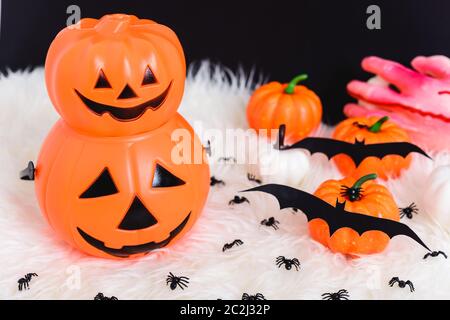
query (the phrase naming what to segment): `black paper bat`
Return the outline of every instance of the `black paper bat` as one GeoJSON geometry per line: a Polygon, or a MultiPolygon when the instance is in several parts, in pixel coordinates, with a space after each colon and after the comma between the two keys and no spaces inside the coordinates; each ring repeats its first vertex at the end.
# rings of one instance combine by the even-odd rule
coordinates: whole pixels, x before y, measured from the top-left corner
{"type": "Polygon", "coordinates": [[[313,137],[309,137],[301,140],[289,146],[284,145],[285,125],[281,125],[279,129],[279,134],[278,141],[274,148],[281,150],[295,149],[299,148],[309,150],[311,154],[319,152],[325,154],[330,159],[336,155],[343,153],[351,157],[357,167],[365,158],[373,156],[381,159],[388,155],[398,155],[405,157],[410,153],[414,152],[419,153],[431,159],[422,149],[415,145],[407,142],[398,142],[371,144],[365,144],[364,140],[361,141],[355,140],[355,144],[329,138],[313,137]]]}
{"type": "Polygon", "coordinates": [[[301,210],[306,216],[308,221],[318,218],[322,219],[327,222],[330,232],[330,236],[339,229],[346,227],[353,229],[360,235],[367,231],[374,230],[382,231],[392,238],[398,235],[404,235],[410,237],[428,250],[431,251],[417,235],[417,234],[406,225],[402,223],[387,219],[374,217],[362,214],[345,211],[345,202],[339,203],[337,199],[335,207],[315,196],[306,192],[287,186],[275,184],[268,184],[243,191],[243,192],[254,191],[260,191],[271,194],[277,198],[281,209],[288,208],[296,208],[301,210]]]}

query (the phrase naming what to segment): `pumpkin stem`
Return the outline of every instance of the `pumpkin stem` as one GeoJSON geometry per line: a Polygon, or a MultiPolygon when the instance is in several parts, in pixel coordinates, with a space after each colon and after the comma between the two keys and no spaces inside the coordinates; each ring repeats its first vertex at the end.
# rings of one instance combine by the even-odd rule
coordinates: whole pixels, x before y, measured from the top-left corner
{"type": "Polygon", "coordinates": [[[289,94],[293,94],[294,92],[295,87],[299,82],[307,79],[309,75],[305,74],[300,74],[292,79],[284,91],[284,93],[289,94]]]}
{"type": "Polygon", "coordinates": [[[356,181],[353,185],[352,188],[354,189],[361,188],[362,184],[370,180],[373,180],[377,178],[377,175],[375,174],[369,174],[364,176],[363,176],[356,181]]]}
{"type": "Polygon", "coordinates": [[[371,126],[368,129],[369,131],[374,133],[378,133],[381,129],[382,124],[388,120],[389,118],[388,116],[384,116],[371,126]]]}

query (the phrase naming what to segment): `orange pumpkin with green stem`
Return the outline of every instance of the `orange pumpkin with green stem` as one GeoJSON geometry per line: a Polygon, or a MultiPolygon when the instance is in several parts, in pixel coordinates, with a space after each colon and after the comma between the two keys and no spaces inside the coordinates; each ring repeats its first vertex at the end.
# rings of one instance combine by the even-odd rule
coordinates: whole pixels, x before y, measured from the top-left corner
{"type": "MultiPolygon", "coordinates": [[[[345,210],[362,214],[398,221],[400,220],[398,209],[396,204],[391,194],[387,188],[374,182],[377,176],[376,174],[369,174],[356,179],[352,177],[345,178],[341,180],[330,180],[326,181],[320,185],[314,194],[335,207],[337,198],[340,203],[346,201],[345,210]]],[[[340,228],[330,237],[328,224],[323,219],[314,219],[309,222],[309,230],[312,238],[330,248],[333,252],[337,252],[353,256],[378,253],[384,250],[388,244],[390,237],[383,232],[376,230],[367,231],[360,235],[354,230],[350,228],[340,228]]]]}
{"type": "Polygon", "coordinates": [[[251,98],[247,107],[247,118],[250,127],[258,130],[262,129],[266,129],[270,135],[270,129],[278,129],[280,125],[286,124],[286,142],[292,143],[305,137],[318,127],[321,121],[322,113],[322,105],[320,99],[315,93],[304,86],[298,84],[299,82],[307,79],[307,74],[301,74],[292,79],[288,84],[282,84],[278,82],[271,82],[262,86],[255,91],[251,98]]]}
{"type": "MultiPolygon", "coordinates": [[[[333,138],[339,140],[353,143],[357,140],[360,141],[364,140],[366,144],[397,142],[411,142],[408,133],[393,122],[389,121],[388,117],[379,118],[375,117],[367,118],[350,118],[343,121],[337,126],[333,134],[333,138]]],[[[335,156],[334,160],[341,173],[345,176],[355,175],[355,177],[365,175],[374,172],[381,178],[386,180],[389,177],[398,177],[402,169],[408,168],[411,161],[411,154],[405,158],[399,155],[389,155],[381,159],[374,157],[369,157],[363,160],[357,168],[351,158],[343,154],[335,156]]]]}

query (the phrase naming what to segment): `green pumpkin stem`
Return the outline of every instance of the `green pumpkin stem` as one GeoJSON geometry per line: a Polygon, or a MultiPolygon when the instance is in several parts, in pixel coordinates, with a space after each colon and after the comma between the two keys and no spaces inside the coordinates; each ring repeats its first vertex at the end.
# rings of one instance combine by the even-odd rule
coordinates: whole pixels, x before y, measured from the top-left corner
{"type": "Polygon", "coordinates": [[[388,116],[384,116],[371,126],[368,129],[370,132],[377,133],[381,130],[381,126],[382,126],[384,122],[385,122],[390,119],[389,118],[388,116]]]}
{"type": "Polygon", "coordinates": [[[377,175],[375,174],[369,174],[364,176],[363,176],[356,181],[351,188],[354,189],[356,189],[361,188],[362,184],[370,180],[373,180],[377,178],[377,175]]]}
{"type": "Polygon", "coordinates": [[[378,175],[374,174],[369,174],[360,178],[354,183],[352,187],[344,186],[341,187],[341,191],[340,195],[347,198],[351,202],[355,201],[359,201],[362,197],[363,196],[361,187],[366,181],[376,179],[378,175]]]}
{"type": "Polygon", "coordinates": [[[292,79],[284,91],[287,94],[293,94],[294,92],[295,87],[299,82],[307,79],[309,75],[305,74],[300,74],[292,79]]]}

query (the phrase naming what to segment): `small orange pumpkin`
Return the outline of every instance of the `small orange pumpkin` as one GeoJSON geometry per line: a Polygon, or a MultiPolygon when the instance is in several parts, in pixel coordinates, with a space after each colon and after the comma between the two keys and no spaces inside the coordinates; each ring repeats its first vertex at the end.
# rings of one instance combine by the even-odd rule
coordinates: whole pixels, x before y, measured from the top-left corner
{"type": "MultiPolygon", "coordinates": [[[[400,218],[397,206],[389,190],[383,186],[371,181],[377,177],[376,174],[370,174],[357,179],[350,177],[339,180],[329,180],[322,183],[314,193],[318,197],[330,204],[336,206],[336,198],[341,203],[345,201],[345,210],[362,214],[398,221],[400,218]],[[364,189],[361,187],[364,183],[364,189]]],[[[360,235],[354,230],[350,228],[340,228],[330,237],[328,224],[323,219],[314,219],[309,222],[309,230],[311,237],[325,246],[329,247],[332,251],[354,256],[362,254],[371,254],[378,253],[384,250],[388,244],[390,237],[383,232],[376,230],[367,231],[360,235]]]]}
{"type": "Polygon", "coordinates": [[[320,99],[315,93],[304,86],[296,85],[301,81],[307,79],[307,75],[303,74],[296,77],[288,84],[282,84],[278,82],[271,82],[262,86],[255,91],[250,100],[247,107],[247,118],[250,127],[258,130],[262,129],[266,129],[270,135],[270,129],[278,129],[280,125],[286,124],[286,142],[291,143],[297,141],[305,137],[313,131],[320,124],[322,115],[322,105],[320,99]]]}
{"type": "MultiPolygon", "coordinates": [[[[333,134],[333,138],[339,140],[353,143],[357,140],[360,141],[364,140],[366,144],[397,142],[409,142],[410,140],[408,133],[393,122],[389,121],[388,117],[384,117],[380,119],[375,117],[363,118],[350,118],[343,121],[337,126],[333,134]]],[[[381,159],[374,157],[369,157],[363,160],[357,168],[351,158],[343,153],[334,157],[334,160],[341,173],[345,176],[353,175],[356,177],[368,174],[374,172],[381,178],[385,180],[389,177],[398,177],[402,169],[408,168],[411,161],[411,154],[404,158],[399,155],[389,155],[381,159]]]]}

